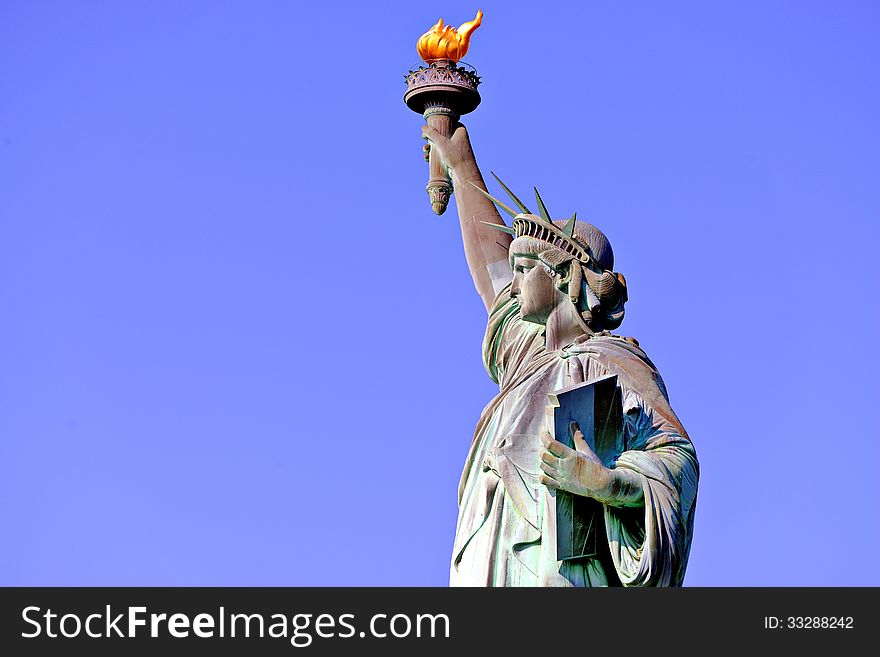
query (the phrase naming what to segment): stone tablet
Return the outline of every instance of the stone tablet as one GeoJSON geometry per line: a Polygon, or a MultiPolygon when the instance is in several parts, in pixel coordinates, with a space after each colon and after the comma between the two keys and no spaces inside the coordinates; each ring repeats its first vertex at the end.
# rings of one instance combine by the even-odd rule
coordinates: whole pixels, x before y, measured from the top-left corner
{"type": "MultiPolygon", "coordinates": [[[[565,388],[547,396],[550,400],[549,411],[552,416],[551,424],[556,440],[575,450],[569,428],[572,421],[577,423],[590,447],[606,466],[611,466],[623,450],[622,407],[616,375],[610,375],[565,388]]],[[[603,506],[593,499],[576,495],[560,490],[556,494],[557,559],[564,560],[598,555],[597,537],[600,532],[604,535],[603,506]]]]}

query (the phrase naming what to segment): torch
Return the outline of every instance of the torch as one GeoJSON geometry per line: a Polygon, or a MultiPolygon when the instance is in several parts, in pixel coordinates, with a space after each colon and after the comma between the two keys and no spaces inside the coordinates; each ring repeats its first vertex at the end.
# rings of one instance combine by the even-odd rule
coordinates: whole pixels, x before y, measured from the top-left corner
{"type": "MultiPolygon", "coordinates": [[[[457,30],[450,26],[444,26],[442,18],[417,41],[417,49],[426,66],[419,66],[405,76],[407,87],[403,100],[410,109],[423,115],[427,122],[443,136],[449,138],[451,134],[451,128],[460,116],[476,109],[481,100],[477,88],[480,78],[474,69],[460,60],[467,52],[471,34],[482,22],[482,11],[478,11],[475,19],[463,24],[457,30]]],[[[445,212],[454,187],[438,155],[431,149],[429,156],[430,177],[426,188],[434,212],[439,216],[445,212]]]]}

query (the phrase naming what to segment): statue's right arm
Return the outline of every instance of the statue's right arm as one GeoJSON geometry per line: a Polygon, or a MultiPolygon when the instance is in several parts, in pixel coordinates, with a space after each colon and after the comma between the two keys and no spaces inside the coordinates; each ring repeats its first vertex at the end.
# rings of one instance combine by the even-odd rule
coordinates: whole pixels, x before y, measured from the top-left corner
{"type": "Polygon", "coordinates": [[[430,126],[423,126],[423,137],[427,138],[445,163],[452,179],[466,258],[475,287],[488,312],[498,292],[514,278],[509,263],[508,249],[512,240],[508,234],[481,223],[504,224],[493,203],[472,186],[487,189],[475,159],[465,126],[458,124],[451,138],[446,139],[430,126]]]}

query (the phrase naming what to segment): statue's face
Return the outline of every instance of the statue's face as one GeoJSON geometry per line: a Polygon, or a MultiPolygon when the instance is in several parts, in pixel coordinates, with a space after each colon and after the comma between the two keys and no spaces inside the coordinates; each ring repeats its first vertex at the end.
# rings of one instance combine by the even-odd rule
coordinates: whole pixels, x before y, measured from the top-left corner
{"type": "Polygon", "coordinates": [[[523,256],[515,255],[513,264],[514,276],[510,291],[510,296],[517,299],[520,307],[520,312],[523,320],[541,324],[545,324],[548,318],[561,299],[562,294],[556,287],[554,279],[550,276],[540,261],[534,255],[523,256]]]}

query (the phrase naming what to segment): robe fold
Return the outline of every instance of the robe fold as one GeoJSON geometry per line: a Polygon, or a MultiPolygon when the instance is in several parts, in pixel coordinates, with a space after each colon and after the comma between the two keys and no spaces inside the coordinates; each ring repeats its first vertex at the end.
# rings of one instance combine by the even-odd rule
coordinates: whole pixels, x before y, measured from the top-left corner
{"type": "Polygon", "coordinates": [[[486,406],[477,425],[459,485],[459,512],[450,573],[450,586],[680,586],[684,577],[691,540],[699,469],[694,448],[670,405],[661,376],[641,348],[617,336],[597,335],[552,352],[545,350],[543,326],[521,320],[517,301],[509,297],[509,285],[499,292],[492,308],[483,345],[484,364],[491,378],[499,385],[499,394],[486,406]],[[540,431],[550,428],[547,419],[548,393],[609,374],[617,374],[623,402],[624,450],[612,466],[637,472],[644,494],[644,504],[636,507],[603,506],[609,560],[598,556],[562,561],[556,560],[555,493],[540,483],[540,431]]]}

